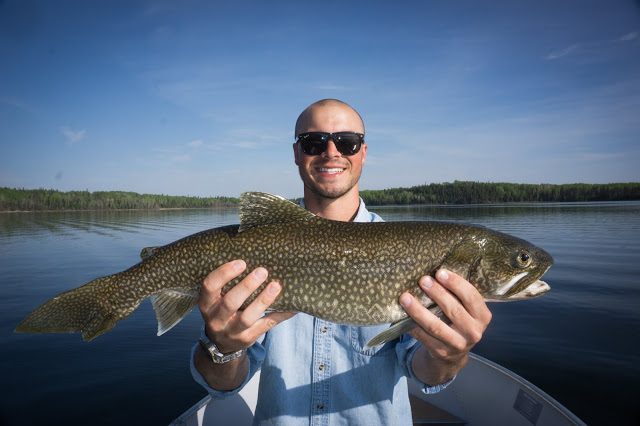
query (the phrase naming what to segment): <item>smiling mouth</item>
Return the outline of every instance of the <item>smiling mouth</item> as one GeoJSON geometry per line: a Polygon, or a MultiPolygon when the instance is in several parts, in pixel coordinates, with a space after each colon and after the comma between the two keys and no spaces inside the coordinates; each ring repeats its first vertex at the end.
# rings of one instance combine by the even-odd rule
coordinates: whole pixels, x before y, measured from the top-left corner
{"type": "Polygon", "coordinates": [[[344,168],[318,168],[319,173],[335,174],[339,173],[345,170],[344,168]]]}

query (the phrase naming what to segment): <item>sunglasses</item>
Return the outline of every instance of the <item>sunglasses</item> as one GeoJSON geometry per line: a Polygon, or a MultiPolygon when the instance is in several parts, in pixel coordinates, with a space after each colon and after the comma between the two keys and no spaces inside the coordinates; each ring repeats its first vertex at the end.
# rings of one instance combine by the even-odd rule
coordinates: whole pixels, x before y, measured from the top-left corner
{"type": "Polygon", "coordinates": [[[344,156],[349,156],[354,155],[359,152],[364,141],[364,134],[353,132],[338,132],[334,133],[318,132],[308,132],[299,134],[297,140],[301,147],[304,154],[312,156],[316,156],[321,154],[327,150],[329,140],[333,140],[337,150],[344,156]]]}

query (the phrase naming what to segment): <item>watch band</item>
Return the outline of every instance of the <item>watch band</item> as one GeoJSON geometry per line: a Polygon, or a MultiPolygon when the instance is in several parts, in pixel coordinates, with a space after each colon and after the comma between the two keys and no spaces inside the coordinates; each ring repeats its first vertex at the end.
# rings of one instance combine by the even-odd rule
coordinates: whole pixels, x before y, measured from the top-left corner
{"type": "Polygon", "coordinates": [[[205,331],[205,327],[203,324],[201,334],[199,341],[200,345],[212,362],[219,364],[226,363],[239,357],[246,353],[247,349],[243,349],[226,355],[220,352],[215,343],[210,340],[206,335],[205,331]]]}

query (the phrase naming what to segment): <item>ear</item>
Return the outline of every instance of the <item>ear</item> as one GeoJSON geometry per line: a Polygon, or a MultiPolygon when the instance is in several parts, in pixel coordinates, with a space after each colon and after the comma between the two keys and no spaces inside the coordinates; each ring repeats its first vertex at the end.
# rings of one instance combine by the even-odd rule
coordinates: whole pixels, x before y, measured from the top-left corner
{"type": "Polygon", "coordinates": [[[365,163],[367,151],[368,145],[365,143],[364,142],[361,148],[362,156],[362,163],[360,164],[364,165],[365,163]]]}
{"type": "Polygon", "coordinates": [[[299,165],[299,155],[298,146],[297,142],[294,142],[293,144],[294,160],[296,165],[299,165]]]}

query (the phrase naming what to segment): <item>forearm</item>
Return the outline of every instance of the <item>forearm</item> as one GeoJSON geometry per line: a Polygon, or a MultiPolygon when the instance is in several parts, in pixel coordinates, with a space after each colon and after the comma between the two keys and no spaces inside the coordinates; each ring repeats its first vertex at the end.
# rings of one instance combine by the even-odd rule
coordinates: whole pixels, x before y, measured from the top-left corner
{"type": "Polygon", "coordinates": [[[417,379],[430,386],[435,386],[446,382],[455,376],[466,364],[468,360],[468,354],[466,353],[458,357],[450,359],[443,359],[432,356],[425,346],[421,346],[414,355],[411,363],[411,367],[417,379]]]}
{"type": "Polygon", "coordinates": [[[194,366],[211,388],[220,391],[229,391],[234,390],[241,386],[248,374],[249,370],[249,360],[246,353],[238,358],[223,364],[216,364],[209,359],[202,349],[198,347],[194,352],[194,366]]]}

